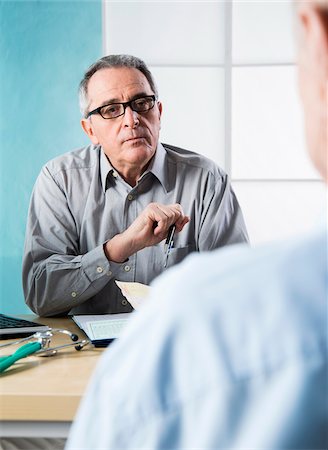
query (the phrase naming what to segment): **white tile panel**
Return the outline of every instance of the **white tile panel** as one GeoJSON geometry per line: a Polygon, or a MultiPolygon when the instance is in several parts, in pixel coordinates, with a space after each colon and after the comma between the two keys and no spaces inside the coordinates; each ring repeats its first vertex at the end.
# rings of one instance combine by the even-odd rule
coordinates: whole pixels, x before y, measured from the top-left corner
{"type": "Polygon", "coordinates": [[[292,1],[288,0],[272,1],[273,0],[250,1],[239,1],[233,1],[233,20],[232,47],[233,63],[237,64],[284,63],[290,63],[295,61],[295,48],[294,44],[295,38],[294,34],[293,21],[292,1]]]}
{"type": "Polygon", "coordinates": [[[250,236],[251,244],[256,244],[296,236],[327,220],[327,189],[323,182],[317,181],[291,182],[250,182],[233,182],[232,184],[242,209],[247,227],[250,236]]]}
{"type": "Polygon", "coordinates": [[[104,9],[105,43],[104,48],[105,54],[116,53],[123,53],[135,55],[145,60],[148,65],[205,65],[223,64],[224,56],[224,10],[225,2],[195,1],[106,1],[104,9]]]}
{"type": "Polygon", "coordinates": [[[163,104],[162,124],[160,141],[182,147],[202,154],[216,161],[224,169],[224,70],[217,68],[176,68],[150,67],[158,86],[159,98],[163,104]]]}
{"type": "Polygon", "coordinates": [[[294,67],[270,67],[263,67],[233,68],[232,84],[232,177],[245,179],[318,179],[318,175],[312,167],[305,149],[305,140],[303,122],[303,114],[299,98],[296,73],[294,67]]]}

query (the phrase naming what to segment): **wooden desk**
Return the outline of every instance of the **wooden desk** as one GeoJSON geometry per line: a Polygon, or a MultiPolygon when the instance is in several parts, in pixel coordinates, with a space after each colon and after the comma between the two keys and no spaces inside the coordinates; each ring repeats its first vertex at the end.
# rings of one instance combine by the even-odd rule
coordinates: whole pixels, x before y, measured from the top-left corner
{"type": "MultiPolygon", "coordinates": [[[[91,344],[77,352],[73,347],[61,350],[55,356],[49,357],[30,356],[17,362],[0,376],[0,436],[13,436],[66,437],[70,426],[89,379],[97,363],[103,349],[95,349],[91,344]]],[[[68,318],[39,318],[32,315],[24,316],[24,318],[45,324],[53,328],[65,328],[75,333],[84,340],[85,334],[68,318]]],[[[56,335],[52,340],[51,346],[57,346],[71,341],[68,335],[56,335]]],[[[13,353],[17,347],[12,346],[1,350],[1,355],[13,353]]]]}

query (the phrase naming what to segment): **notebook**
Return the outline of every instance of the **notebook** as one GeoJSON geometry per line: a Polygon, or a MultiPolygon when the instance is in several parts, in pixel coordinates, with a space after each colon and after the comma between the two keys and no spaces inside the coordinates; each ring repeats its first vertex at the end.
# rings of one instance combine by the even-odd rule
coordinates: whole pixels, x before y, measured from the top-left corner
{"type": "Polygon", "coordinates": [[[71,317],[77,325],[81,328],[96,347],[107,347],[110,343],[121,335],[132,313],[121,313],[119,314],[88,315],[75,315],[71,317]]]}
{"type": "Polygon", "coordinates": [[[45,325],[16,317],[8,316],[4,314],[0,314],[0,339],[8,339],[21,338],[29,336],[39,331],[45,331],[49,329],[49,327],[45,325]]]}

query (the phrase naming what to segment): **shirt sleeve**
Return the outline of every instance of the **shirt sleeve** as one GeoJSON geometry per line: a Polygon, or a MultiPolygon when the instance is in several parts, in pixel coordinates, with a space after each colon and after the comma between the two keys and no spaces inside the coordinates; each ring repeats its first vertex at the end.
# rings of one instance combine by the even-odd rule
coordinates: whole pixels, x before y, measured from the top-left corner
{"type": "Polygon", "coordinates": [[[89,299],[105,287],[109,280],[115,276],[121,265],[109,262],[104,253],[103,244],[84,254],[80,254],[79,247],[79,231],[65,194],[48,169],[44,166],[36,182],[32,195],[28,214],[23,262],[23,288],[27,305],[37,314],[44,316],[48,316],[65,313],[89,299]]]}
{"type": "MultiPolygon", "coordinates": [[[[322,325],[326,319],[319,311],[309,314],[308,306],[303,311],[300,297],[296,308],[294,298],[287,300],[293,290],[289,284],[287,291],[271,272],[272,248],[270,254],[270,264],[266,266],[267,250],[260,257],[257,253],[250,259],[243,248],[229,253],[215,252],[191,257],[177,268],[169,271],[154,282],[148,305],[132,316],[124,334],[105,352],[82,401],[71,429],[66,450],[85,449],[150,449],[154,450],[173,449],[327,449],[326,419],[327,415],[327,386],[326,327],[317,325],[317,318],[322,316],[322,325]],[[275,287],[268,297],[268,284],[275,287]],[[203,267],[203,276],[194,276],[203,267]],[[211,284],[203,285],[204,280],[210,280],[211,284]],[[236,268],[236,260],[243,263],[236,268]]],[[[306,304],[313,299],[309,294],[306,304]]]]}
{"type": "Polygon", "coordinates": [[[202,216],[200,221],[199,236],[199,251],[212,250],[227,245],[248,242],[248,235],[242,212],[237,199],[230,183],[228,176],[224,173],[218,172],[211,176],[206,185],[206,189],[204,194],[202,216]]]}

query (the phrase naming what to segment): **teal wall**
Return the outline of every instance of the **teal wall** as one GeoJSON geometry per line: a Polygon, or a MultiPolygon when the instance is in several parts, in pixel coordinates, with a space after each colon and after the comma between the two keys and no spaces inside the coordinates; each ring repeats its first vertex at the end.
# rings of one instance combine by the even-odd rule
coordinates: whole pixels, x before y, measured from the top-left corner
{"type": "Polygon", "coordinates": [[[1,312],[9,314],[30,313],[24,302],[21,281],[21,264],[28,204],[33,185],[42,165],[50,158],[83,145],[88,142],[79,125],[80,117],[77,96],[77,87],[85,69],[102,54],[101,1],[45,1],[0,1],[0,188],[0,300],[1,312]]]}

